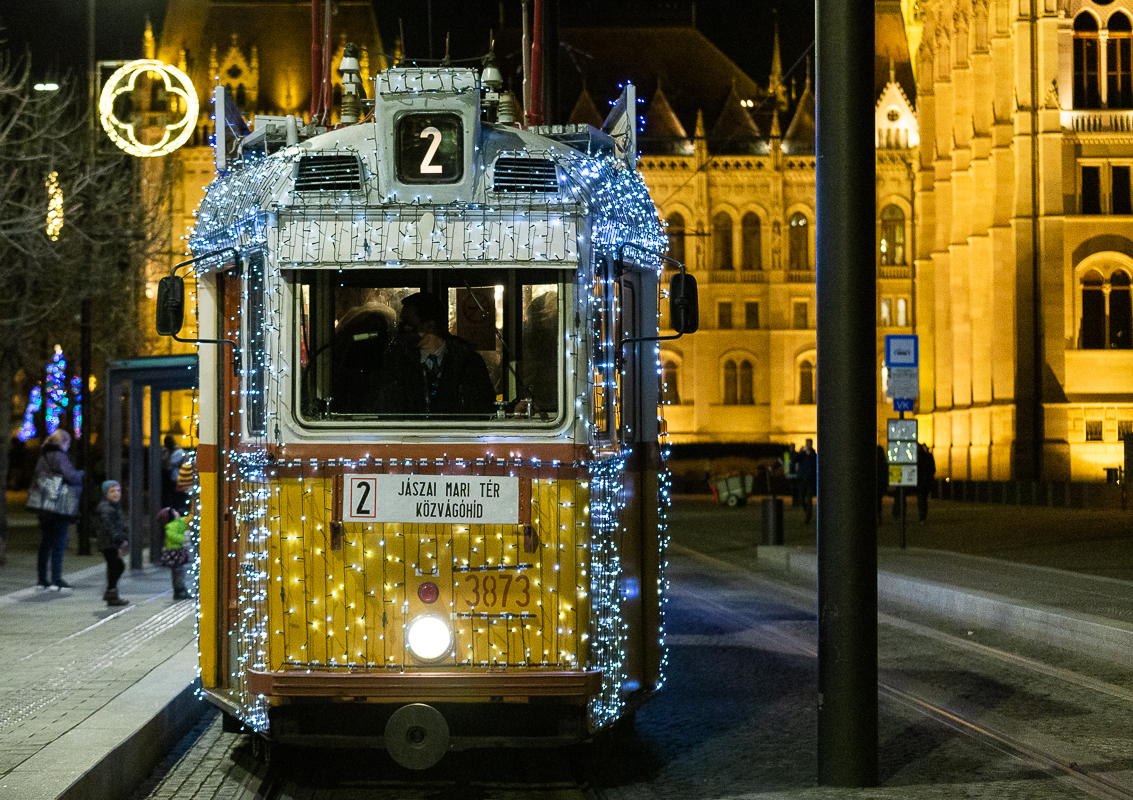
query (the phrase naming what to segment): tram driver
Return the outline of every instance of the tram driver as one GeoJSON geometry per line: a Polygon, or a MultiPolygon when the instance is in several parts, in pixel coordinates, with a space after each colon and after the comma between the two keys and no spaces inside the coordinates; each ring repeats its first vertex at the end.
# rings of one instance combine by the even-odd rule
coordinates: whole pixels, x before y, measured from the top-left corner
{"type": "Polygon", "coordinates": [[[403,298],[396,337],[388,349],[381,368],[382,379],[378,394],[380,411],[387,414],[466,415],[486,416],[494,413],[496,392],[484,360],[469,342],[448,332],[448,307],[437,295],[421,292],[403,298]]]}

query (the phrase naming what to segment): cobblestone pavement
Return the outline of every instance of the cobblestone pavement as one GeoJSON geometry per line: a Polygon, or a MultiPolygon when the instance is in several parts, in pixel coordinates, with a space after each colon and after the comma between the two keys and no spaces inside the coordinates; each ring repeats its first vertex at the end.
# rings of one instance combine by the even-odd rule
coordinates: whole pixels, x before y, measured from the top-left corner
{"type": "Polygon", "coordinates": [[[120,582],[120,592],[132,602],[121,608],[108,608],[101,596],[105,588],[105,565],[100,555],[97,564],[67,573],[77,559],[70,556],[65,560],[65,579],[74,586],[71,592],[44,591],[34,587],[34,552],[30,574],[19,562],[29,553],[10,549],[8,565],[2,571],[8,576],[20,576],[21,589],[0,597],[0,728],[0,785],[19,765],[85,721],[194,640],[195,606],[192,602],[172,602],[168,570],[156,567],[126,572],[120,582]]]}

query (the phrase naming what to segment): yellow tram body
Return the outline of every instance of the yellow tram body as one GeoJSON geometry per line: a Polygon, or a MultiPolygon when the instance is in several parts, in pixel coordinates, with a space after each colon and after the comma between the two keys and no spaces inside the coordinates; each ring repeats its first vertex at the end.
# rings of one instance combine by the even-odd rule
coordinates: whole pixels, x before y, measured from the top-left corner
{"type": "Polygon", "coordinates": [[[546,136],[499,123],[481,106],[488,89],[468,70],[412,68],[383,72],[371,121],[302,138],[291,121],[257,120],[259,152],[238,162],[211,186],[192,238],[201,365],[197,515],[200,670],[205,696],[224,710],[226,722],[275,740],[384,745],[404,766],[427,767],[452,746],[576,741],[626,716],[663,685],[665,497],[656,345],[662,229],[634,166],[632,90],[622,108],[621,133],[569,128],[546,136]],[[412,290],[448,298],[450,335],[472,340],[496,391],[491,413],[390,413],[373,400],[388,393],[392,314],[412,290]],[[431,172],[443,157],[461,162],[430,183],[415,186],[404,169],[431,172]],[[379,332],[346,327],[365,313],[387,320],[379,332]],[[419,191],[410,203],[397,193],[419,191]]]}

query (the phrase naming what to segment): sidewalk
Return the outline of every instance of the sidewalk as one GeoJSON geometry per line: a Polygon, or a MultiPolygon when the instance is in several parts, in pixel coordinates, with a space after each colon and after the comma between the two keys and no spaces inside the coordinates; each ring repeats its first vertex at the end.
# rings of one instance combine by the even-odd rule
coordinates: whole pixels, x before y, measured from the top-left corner
{"type": "Polygon", "coordinates": [[[38,590],[35,561],[39,535],[33,516],[18,513],[9,516],[8,561],[0,573],[0,796],[33,800],[53,798],[118,798],[128,796],[206,707],[193,693],[196,680],[195,604],[190,601],[173,602],[169,571],[155,566],[125,573],[118,586],[131,604],[111,610],[101,598],[105,585],[105,563],[101,555],[77,556],[73,533],[64,562],[64,577],[75,588],[69,594],[38,590]]]}

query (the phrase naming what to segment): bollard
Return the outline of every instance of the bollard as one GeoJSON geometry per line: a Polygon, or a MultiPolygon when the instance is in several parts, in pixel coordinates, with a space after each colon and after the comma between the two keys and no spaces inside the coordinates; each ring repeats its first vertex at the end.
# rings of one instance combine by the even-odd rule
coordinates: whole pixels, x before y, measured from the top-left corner
{"type": "Polygon", "coordinates": [[[776,497],[769,497],[762,500],[763,524],[763,545],[783,545],[783,500],[776,497]]]}

